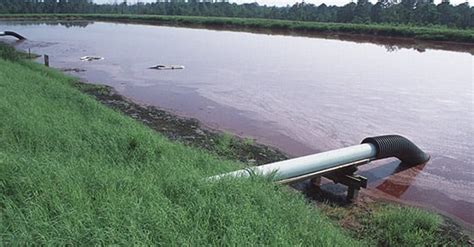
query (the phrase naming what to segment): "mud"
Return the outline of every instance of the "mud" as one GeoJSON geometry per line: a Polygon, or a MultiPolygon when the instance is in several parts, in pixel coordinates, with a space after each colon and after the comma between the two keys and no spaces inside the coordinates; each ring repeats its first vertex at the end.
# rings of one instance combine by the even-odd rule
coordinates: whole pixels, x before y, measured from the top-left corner
{"type": "Polygon", "coordinates": [[[79,82],[75,85],[82,91],[94,97],[103,104],[124,114],[133,118],[160,133],[169,139],[174,141],[178,141],[187,145],[207,150],[212,152],[220,156],[252,165],[259,165],[289,159],[288,155],[274,148],[256,143],[253,140],[230,135],[226,133],[213,130],[203,125],[196,119],[180,117],[158,108],[154,106],[134,103],[129,99],[117,93],[112,87],[101,85],[97,85],[79,82]]]}

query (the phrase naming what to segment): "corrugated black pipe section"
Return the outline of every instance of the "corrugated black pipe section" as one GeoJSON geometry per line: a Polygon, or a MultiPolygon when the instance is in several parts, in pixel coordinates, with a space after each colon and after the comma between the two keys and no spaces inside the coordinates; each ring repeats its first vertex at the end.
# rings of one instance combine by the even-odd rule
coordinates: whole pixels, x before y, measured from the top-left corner
{"type": "Polygon", "coordinates": [[[13,36],[20,40],[26,40],[26,38],[19,34],[15,32],[11,31],[5,31],[4,34],[6,35],[13,36]]]}
{"type": "Polygon", "coordinates": [[[391,157],[395,157],[402,161],[402,165],[412,166],[420,164],[425,163],[430,159],[430,156],[419,148],[412,142],[406,138],[402,136],[398,135],[387,135],[383,136],[369,137],[363,140],[362,143],[368,143],[372,144],[377,148],[377,152],[376,159],[381,159],[391,157]]]}

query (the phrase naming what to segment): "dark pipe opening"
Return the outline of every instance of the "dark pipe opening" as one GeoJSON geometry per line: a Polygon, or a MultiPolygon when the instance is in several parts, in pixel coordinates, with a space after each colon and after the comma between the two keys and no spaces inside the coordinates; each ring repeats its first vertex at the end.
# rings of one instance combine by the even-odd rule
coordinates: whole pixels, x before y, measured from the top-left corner
{"type": "Polygon", "coordinates": [[[376,147],[377,151],[376,159],[381,159],[391,157],[395,157],[402,161],[402,164],[409,166],[412,166],[425,163],[431,158],[428,154],[424,152],[408,139],[402,136],[398,135],[386,135],[384,136],[368,137],[363,140],[362,143],[370,143],[376,147]]]}
{"type": "Polygon", "coordinates": [[[19,34],[15,32],[11,31],[6,31],[3,33],[7,36],[11,36],[15,37],[20,40],[26,40],[26,38],[19,34]]]}

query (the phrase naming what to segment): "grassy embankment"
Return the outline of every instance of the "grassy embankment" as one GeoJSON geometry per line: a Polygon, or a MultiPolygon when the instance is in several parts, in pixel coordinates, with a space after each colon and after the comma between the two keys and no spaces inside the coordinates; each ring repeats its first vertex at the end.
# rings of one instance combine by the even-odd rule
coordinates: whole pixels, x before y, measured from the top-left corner
{"type": "Polygon", "coordinates": [[[2,15],[0,18],[7,19],[26,19],[30,18],[35,19],[77,19],[100,20],[128,22],[158,23],[162,24],[181,25],[199,25],[215,27],[230,27],[260,29],[277,30],[314,33],[335,33],[365,35],[372,35],[394,37],[409,38],[436,41],[448,41],[457,42],[474,43],[474,29],[458,29],[439,26],[431,26],[427,27],[402,25],[384,24],[358,24],[309,22],[268,19],[242,18],[211,17],[175,16],[143,15],[123,15],[101,14],[18,14],[16,15],[2,15]]]}
{"type": "Polygon", "coordinates": [[[242,164],[220,158],[205,151],[172,142],[136,121],[106,107],[78,90],[74,79],[35,63],[23,60],[10,48],[0,44],[0,238],[2,244],[23,245],[27,243],[59,244],[66,243],[86,245],[99,244],[223,245],[263,245],[350,246],[383,244],[412,246],[437,244],[442,218],[414,209],[388,207],[368,217],[360,235],[352,235],[337,227],[299,194],[286,187],[269,183],[264,177],[245,180],[236,179],[210,183],[202,179],[208,176],[235,169],[242,164]]]}

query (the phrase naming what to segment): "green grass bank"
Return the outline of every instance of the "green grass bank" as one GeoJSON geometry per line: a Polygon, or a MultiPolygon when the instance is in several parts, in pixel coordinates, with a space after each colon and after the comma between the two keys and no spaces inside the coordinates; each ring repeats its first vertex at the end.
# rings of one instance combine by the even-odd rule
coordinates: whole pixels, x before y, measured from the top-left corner
{"type": "Polygon", "coordinates": [[[387,242],[392,246],[428,246],[450,243],[440,236],[441,217],[418,210],[398,207],[385,208],[385,213],[367,216],[366,229],[358,236],[350,233],[335,224],[316,207],[288,187],[271,183],[265,177],[247,180],[231,179],[211,183],[202,179],[208,176],[235,169],[243,164],[220,158],[203,150],[186,146],[169,140],[138,122],[99,103],[91,97],[80,92],[75,86],[76,80],[53,70],[23,59],[9,47],[0,44],[0,244],[6,245],[45,244],[57,245],[61,244],[87,245],[104,244],[173,246],[178,245],[234,245],[243,246],[266,245],[293,246],[351,246],[382,245],[387,242]]]}
{"type": "Polygon", "coordinates": [[[133,22],[155,24],[184,25],[194,25],[225,28],[227,27],[271,30],[297,32],[310,33],[339,34],[371,35],[435,41],[446,41],[468,43],[474,43],[474,29],[456,29],[439,26],[424,27],[404,25],[382,24],[357,24],[335,23],[308,22],[268,19],[242,18],[210,17],[176,16],[144,15],[125,15],[103,14],[23,14],[7,15],[0,16],[0,19],[23,19],[43,20],[60,19],[77,19],[98,20],[122,22],[133,22]]]}

